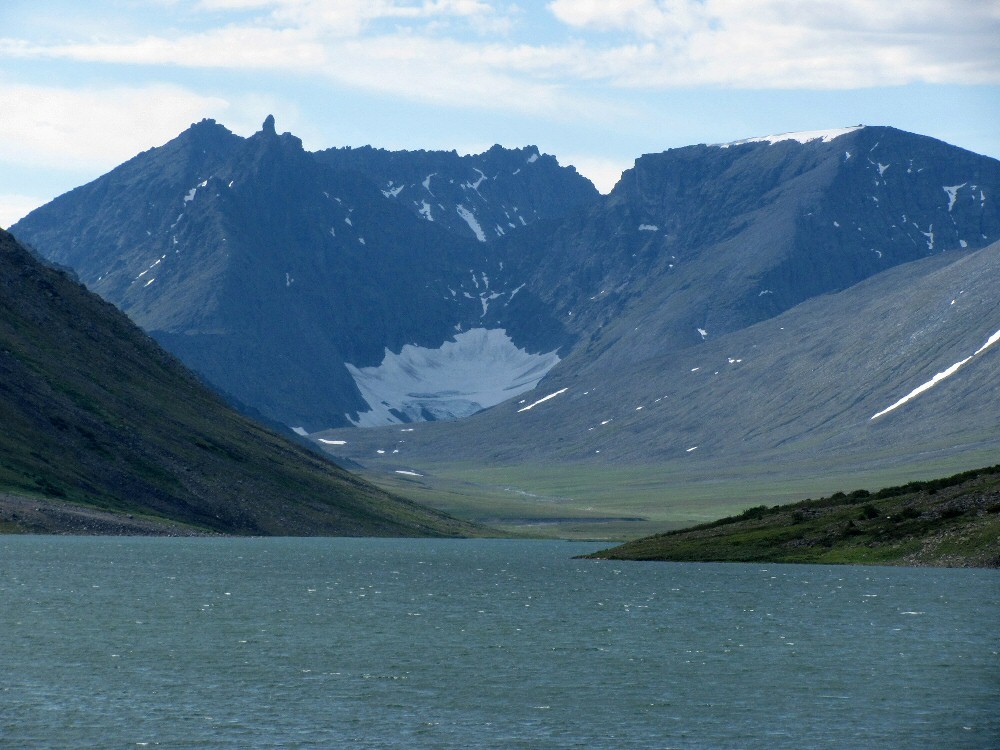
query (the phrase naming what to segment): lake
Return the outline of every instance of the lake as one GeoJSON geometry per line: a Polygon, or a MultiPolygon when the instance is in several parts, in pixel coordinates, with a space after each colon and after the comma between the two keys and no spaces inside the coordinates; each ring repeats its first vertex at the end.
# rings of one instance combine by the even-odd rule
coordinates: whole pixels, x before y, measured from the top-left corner
{"type": "Polygon", "coordinates": [[[1000,575],[997,571],[777,565],[630,563],[570,559],[598,547],[592,544],[496,540],[244,539],[0,537],[0,747],[339,748],[682,748],[691,749],[782,748],[1000,748],[1000,575]]]}

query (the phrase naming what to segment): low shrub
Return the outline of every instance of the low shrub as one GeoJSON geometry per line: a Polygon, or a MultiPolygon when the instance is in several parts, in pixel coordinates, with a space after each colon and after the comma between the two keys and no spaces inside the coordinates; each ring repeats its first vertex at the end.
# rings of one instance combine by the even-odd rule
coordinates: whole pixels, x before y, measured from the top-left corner
{"type": "Polygon", "coordinates": [[[867,504],[861,508],[860,518],[863,520],[870,520],[880,516],[880,512],[877,507],[871,504],[867,504]]]}

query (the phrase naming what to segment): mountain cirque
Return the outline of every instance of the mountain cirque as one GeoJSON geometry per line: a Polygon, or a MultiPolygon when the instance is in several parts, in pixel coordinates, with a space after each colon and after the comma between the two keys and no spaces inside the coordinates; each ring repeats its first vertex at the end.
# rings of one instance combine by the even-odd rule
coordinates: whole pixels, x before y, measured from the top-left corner
{"type": "MultiPolygon", "coordinates": [[[[506,347],[494,347],[498,364],[529,354],[551,355],[570,338],[529,291],[515,283],[490,239],[592,201],[598,194],[589,181],[532,148],[513,151],[496,148],[476,157],[460,157],[450,152],[385,153],[369,149],[307,153],[294,135],[276,133],[270,117],[261,132],[244,140],[212,121],[198,123],[165,146],[143,153],[95,181],[60,197],[11,228],[50,260],[73,268],[86,285],[117,305],[180,358],[234,398],[271,418],[308,431],[350,423],[372,409],[348,369],[378,367],[389,352],[398,355],[406,344],[435,352],[455,334],[472,329],[503,330],[506,347]]],[[[391,404],[405,421],[421,407],[391,404]]],[[[545,370],[521,386],[530,389],[545,370]]],[[[520,380],[524,369],[518,366],[510,378],[520,380]]],[[[436,416],[455,416],[442,406],[436,416]]]]}
{"type": "MultiPolygon", "coordinates": [[[[456,468],[526,466],[565,476],[580,467],[652,467],[656,480],[789,472],[804,476],[970,468],[1000,446],[996,390],[1000,216],[1000,161],[890,127],[855,127],[687,147],[641,156],[609,195],[601,197],[583,177],[532,146],[461,157],[453,152],[390,152],[368,147],[309,152],[269,119],[260,132],[244,140],[209,120],[32,213],[11,229],[47,258],[73,268],[83,282],[116,305],[235,402],[308,435],[337,456],[389,474],[449,472],[456,468]]],[[[615,493],[613,480],[589,474],[605,495],[615,493]]]]}

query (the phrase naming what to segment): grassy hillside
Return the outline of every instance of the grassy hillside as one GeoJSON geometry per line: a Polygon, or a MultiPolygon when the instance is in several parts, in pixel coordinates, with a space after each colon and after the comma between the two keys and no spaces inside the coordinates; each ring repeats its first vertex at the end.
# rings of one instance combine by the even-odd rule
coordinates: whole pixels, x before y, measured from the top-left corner
{"type": "MultiPolygon", "coordinates": [[[[222,533],[304,535],[464,535],[476,533],[478,528],[394,496],[343,471],[319,455],[264,428],[227,407],[221,399],[114,308],[65,275],[37,262],[8,232],[0,233],[0,491],[21,497],[36,497],[103,511],[177,522],[187,527],[222,533]]],[[[45,524],[23,524],[12,511],[0,517],[4,531],[46,531],[45,524]]]]}
{"type": "Polygon", "coordinates": [[[589,556],[598,559],[696,561],[833,563],[1000,567],[1000,465],[939,479],[886,488],[873,493],[863,490],[780,506],[753,506],[740,514],[701,525],[644,538],[589,556]]]}

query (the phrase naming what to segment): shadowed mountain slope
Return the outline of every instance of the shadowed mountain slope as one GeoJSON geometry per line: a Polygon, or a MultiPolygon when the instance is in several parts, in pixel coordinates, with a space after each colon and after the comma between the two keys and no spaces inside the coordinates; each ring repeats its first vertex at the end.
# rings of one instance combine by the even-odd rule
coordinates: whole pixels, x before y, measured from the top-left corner
{"type": "MultiPolygon", "coordinates": [[[[475,224],[474,211],[512,212],[510,231],[598,196],[592,185],[570,169],[558,167],[553,158],[495,148],[479,159],[438,152],[412,154],[410,167],[394,171],[394,163],[383,165],[373,149],[310,155],[294,135],[276,133],[270,117],[260,132],[244,140],[211,120],[201,121],[164,146],[143,153],[104,176],[37,210],[11,228],[50,260],[72,267],[87,286],[115,304],[183,361],[231,396],[290,426],[311,431],[367,419],[360,415],[382,409],[383,395],[365,396],[352,369],[377,368],[389,353],[399,355],[407,344],[432,353],[468,330],[502,331],[503,346],[495,351],[500,362],[557,351],[572,339],[527,289],[515,283],[490,244],[476,240],[458,208],[475,224]],[[425,215],[383,188],[386,172],[406,177],[413,170],[455,174],[435,191],[468,193],[468,210],[454,197],[447,221],[437,213],[425,215]],[[493,170],[508,161],[502,176],[479,178],[474,165],[493,170]],[[511,176],[516,164],[523,165],[525,176],[511,176]],[[458,173],[476,181],[460,185],[458,173]]],[[[423,371],[429,380],[412,389],[432,396],[390,403],[393,421],[461,416],[496,401],[474,392],[459,400],[446,397],[452,386],[435,382],[433,365],[423,371]]],[[[458,341],[465,361],[476,356],[476,346],[458,341]]],[[[514,368],[501,387],[512,388],[523,368],[514,368]]]]}
{"type": "Polygon", "coordinates": [[[114,308],[59,271],[41,264],[9,234],[0,230],[0,432],[0,491],[59,499],[71,504],[177,522],[207,531],[243,534],[327,535],[456,535],[474,532],[472,527],[392,496],[348,474],[310,450],[286,440],[233,411],[176,360],[114,308]]]}
{"type": "Polygon", "coordinates": [[[539,220],[562,218],[579,207],[591,204],[600,197],[595,187],[571,167],[561,167],[553,156],[540,153],[535,145],[512,150],[496,145],[481,154],[459,156],[456,152],[428,151],[392,151],[370,148],[334,148],[315,153],[317,160],[338,170],[353,170],[365,175],[379,185],[383,195],[408,208],[421,218],[445,227],[452,233],[482,242],[490,242],[539,220]]]}

